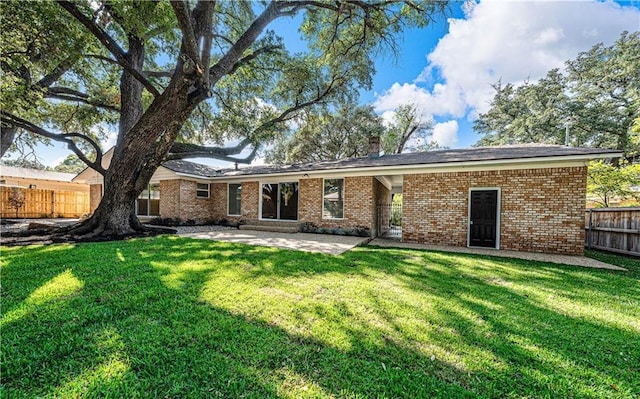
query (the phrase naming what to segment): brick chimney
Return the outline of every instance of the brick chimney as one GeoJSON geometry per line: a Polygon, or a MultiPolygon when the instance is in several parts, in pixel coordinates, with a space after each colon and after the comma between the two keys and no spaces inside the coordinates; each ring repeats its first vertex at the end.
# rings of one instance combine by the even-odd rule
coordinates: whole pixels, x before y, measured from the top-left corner
{"type": "Polygon", "coordinates": [[[370,136],[369,139],[369,152],[368,157],[371,158],[376,158],[380,157],[380,137],[378,136],[370,136]]]}

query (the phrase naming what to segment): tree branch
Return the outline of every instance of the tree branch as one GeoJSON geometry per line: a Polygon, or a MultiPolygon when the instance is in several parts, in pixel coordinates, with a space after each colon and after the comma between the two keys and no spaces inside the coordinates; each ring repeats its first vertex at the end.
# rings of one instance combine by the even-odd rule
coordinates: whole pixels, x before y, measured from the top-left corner
{"type": "Polygon", "coordinates": [[[182,50],[195,64],[199,65],[201,62],[199,55],[198,46],[192,22],[191,13],[187,2],[182,0],[173,0],[170,2],[177,20],[178,25],[182,33],[182,50]]]}
{"type": "Polygon", "coordinates": [[[1,117],[2,122],[25,130],[37,135],[57,141],[66,143],[68,148],[73,152],[84,162],[90,167],[99,173],[104,176],[106,171],[102,166],[102,162],[103,154],[100,145],[90,137],[84,134],[74,132],[70,133],[54,133],[46,130],[12,114],[4,112],[1,117]],[[91,161],[78,147],[73,138],[84,140],[94,148],[96,155],[95,161],[91,161]]]}
{"type": "MultiPolygon", "coordinates": [[[[249,163],[254,159],[259,148],[259,144],[255,144],[251,138],[245,138],[236,145],[232,147],[209,147],[186,143],[174,143],[165,159],[172,160],[203,157],[208,158],[214,158],[232,162],[249,163]],[[241,159],[231,157],[240,153],[250,145],[254,146],[252,153],[246,157],[241,159]]],[[[302,102],[298,102],[293,106],[286,109],[277,116],[263,123],[256,128],[250,136],[255,137],[258,133],[272,128],[275,124],[284,122],[290,119],[290,115],[296,111],[308,107],[321,101],[327,97],[332,91],[339,79],[337,76],[334,76],[328,86],[323,90],[318,89],[316,97],[310,100],[302,102]]]]}
{"type": "Polygon", "coordinates": [[[118,64],[118,61],[108,57],[98,54],[81,54],[84,56],[88,58],[93,58],[111,63],[112,64],[118,64]]]}
{"type": "Polygon", "coordinates": [[[231,47],[227,52],[215,65],[210,68],[210,84],[214,84],[225,75],[229,73],[245,51],[253,44],[265,27],[274,20],[281,16],[280,10],[281,4],[277,2],[271,2],[266,8],[252,23],[249,27],[231,47]]]}
{"type": "Polygon", "coordinates": [[[165,71],[143,71],[143,73],[146,77],[165,78],[171,78],[173,74],[173,72],[165,71]]]}
{"type": "Polygon", "coordinates": [[[42,88],[45,88],[50,86],[60,78],[79,58],[78,56],[70,56],[64,60],[52,70],[52,71],[37,82],[36,85],[42,88]]]}
{"type": "Polygon", "coordinates": [[[44,96],[48,98],[54,98],[63,100],[72,101],[82,102],[86,104],[106,109],[113,111],[120,111],[119,107],[111,104],[107,104],[90,98],[88,94],[77,91],[73,89],[62,87],[49,87],[45,93],[44,96]]]}
{"type": "Polygon", "coordinates": [[[196,9],[198,12],[198,24],[197,35],[202,36],[203,40],[201,54],[201,58],[204,69],[203,80],[204,86],[208,88],[209,86],[210,69],[212,42],[213,44],[213,21],[214,9],[216,4],[215,1],[205,0],[199,0],[196,9]]]}
{"type": "Polygon", "coordinates": [[[64,0],[58,0],[58,4],[68,12],[90,31],[100,42],[116,59],[119,65],[125,69],[137,80],[152,94],[156,97],[160,95],[159,91],[137,70],[131,65],[125,52],[114,39],[110,37],[107,33],[92,20],[82,13],[74,3],[64,0]]]}
{"type": "Polygon", "coordinates": [[[245,138],[236,145],[231,147],[210,147],[187,143],[174,143],[171,148],[165,160],[171,160],[191,158],[202,157],[206,157],[220,159],[226,159],[233,155],[236,155],[240,153],[252,143],[250,139],[245,138]]]}
{"type": "Polygon", "coordinates": [[[255,59],[262,54],[272,52],[275,50],[282,49],[282,46],[276,45],[269,45],[271,46],[266,46],[258,49],[237,61],[229,72],[229,74],[235,73],[240,67],[249,63],[255,59]]]}

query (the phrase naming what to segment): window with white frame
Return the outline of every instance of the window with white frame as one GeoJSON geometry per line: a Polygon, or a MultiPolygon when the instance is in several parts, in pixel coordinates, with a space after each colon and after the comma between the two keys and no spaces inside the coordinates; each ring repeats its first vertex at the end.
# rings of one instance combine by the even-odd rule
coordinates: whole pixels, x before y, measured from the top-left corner
{"type": "Polygon", "coordinates": [[[206,183],[197,183],[197,189],[196,194],[197,198],[209,198],[210,194],[210,185],[206,183]]]}
{"type": "Polygon", "coordinates": [[[344,178],[338,179],[324,179],[323,188],[323,219],[340,219],[344,218],[344,178]]]}
{"type": "Polygon", "coordinates": [[[228,184],[228,215],[241,215],[241,192],[242,188],[241,184],[228,184]]]}

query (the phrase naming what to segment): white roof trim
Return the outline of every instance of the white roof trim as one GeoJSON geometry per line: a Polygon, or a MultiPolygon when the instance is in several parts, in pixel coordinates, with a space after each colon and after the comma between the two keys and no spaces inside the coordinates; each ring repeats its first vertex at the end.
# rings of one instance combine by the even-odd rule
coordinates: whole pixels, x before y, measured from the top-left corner
{"type": "Polygon", "coordinates": [[[390,179],[384,176],[375,176],[378,181],[389,190],[392,190],[393,185],[390,179]]]}

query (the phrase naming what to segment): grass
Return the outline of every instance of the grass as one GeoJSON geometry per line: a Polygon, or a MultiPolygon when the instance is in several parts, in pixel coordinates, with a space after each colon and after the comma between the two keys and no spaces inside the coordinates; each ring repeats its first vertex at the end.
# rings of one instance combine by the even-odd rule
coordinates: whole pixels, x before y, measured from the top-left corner
{"type": "Polygon", "coordinates": [[[633,259],[594,253],[589,255],[630,268],[630,272],[615,272],[509,259],[423,251],[361,247],[337,257],[327,255],[172,237],[159,237],[120,242],[2,248],[1,397],[119,397],[376,398],[380,397],[627,398],[640,396],[640,265],[633,259]]]}

